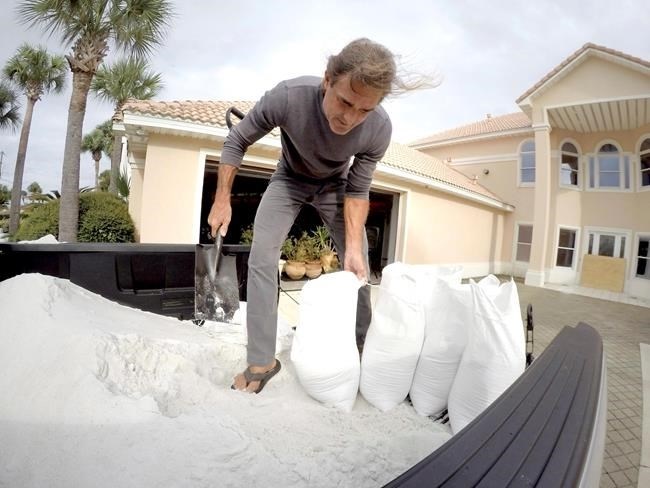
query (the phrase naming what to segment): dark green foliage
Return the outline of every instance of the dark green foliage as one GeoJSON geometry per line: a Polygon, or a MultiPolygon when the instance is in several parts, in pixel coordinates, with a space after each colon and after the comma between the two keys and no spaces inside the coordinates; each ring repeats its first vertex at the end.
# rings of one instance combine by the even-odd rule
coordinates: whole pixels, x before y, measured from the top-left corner
{"type": "MultiPolygon", "coordinates": [[[[110,193],[94,191],[80,193],[78,242],[133,242],[135,228],[126,204],[118,197],[110,193]]],[[[15,240],[35,240],[47,234],[51,234],[58,237],[58,225],[60,200],[56,199],[34,207],[23,221],[15,236],[15,240]]]]}
{"type": "Polygon", "coordinates": [[[4,233],[8,233],[9,225],[9,219],[8,214],[0,214],[0,234],[4,233]]]}
{"type": "Polygon", "coordinates": [[[11,195],[11,191],[6,185],[0,184],[0,208],[7,206],[8,202],[10,201],[11,195]]]}
{"type": "Polygon", "coordinates": [[[127,205],[118,197],[112,194],[104,192],[88,192],[80,195],[80,206],[78,242],[133,242],[135,228],[128,211],[127,205]]]}
{"type": "Polygon", "coordinates": [[[21,221],[19,228],[13,238],[18,241],[23,240],[34,240],[49,234],[56,236],[58,235],[59,209],[60,200],[53,200],[45,204],[35,206],[29,212],[21,221]]]}

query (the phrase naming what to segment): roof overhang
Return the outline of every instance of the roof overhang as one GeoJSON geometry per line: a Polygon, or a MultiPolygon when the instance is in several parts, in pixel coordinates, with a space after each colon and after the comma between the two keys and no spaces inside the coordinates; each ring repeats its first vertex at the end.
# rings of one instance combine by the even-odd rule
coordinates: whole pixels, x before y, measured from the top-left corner
{"type": "MultiPolygon", "coordinates": [[[[228,134],[228,129],[220,127],[181,120],[125,112],[122,121],[114,124],[114,130],[122,129],[127,136],[130,144],[145,144],[151,134],[161,134],[210,140],[223,142],[228,134]]],[[[281,145],[280,138],[272,135],[267,135],[255,143],[259,146],[275,149],[279,149],[281,145]]]]}
{"type": "Polygon", "coordinates": [[[381,162],[377,164],[376,173],[381,176],[382,175],[392,177],[405,182],[414,183],[429,189],[435,190],[493,208],[508,212],[513,212],[515,208],[511,205],[481,194],[472,192],[436,179],[416,174],[390,166],[381,162]]]}
{"type": "Polygon", "coordinates": [[[462,137],[446,139],[435,142],[426,142],[418,144],[409,145],[409,147],[416,150],[423,149],[429,149],[439,147],[444,147],[457,144],[461,144],[477,142],[493,139],[507,137],[515,137],[533,134],[533,128],[532,127],[527,127],[494,132],[462,137]]]}
{"type": "Polygon", "coordinates": [[[551,72],[517,99],[516,102],[526,113],[525,107],[529,107],[533,105],[532,100],[540,95],[559,82],[573,70],[588,59],[594,57],[619,65],[646,75],[650,76],[650,68],[647,63],[639,59],[628,56],[618,52],[594,45],[587,44],[576,53],[568,58],[551,72]]]}
{"type": "MultiPolygon", "coordinates": [[[[592,98],[577,99],[559,106],[550,106],[542,107],[546,113],[548,124],[553,128],[565,129],[580,133],[631,130],[650,123],[650,93],[636,93],[632,96],[600,99],[592,98]]],[[[540,96],[559,83],[579,66],[589,59],[597,58],[650,77],[650,64],[646,61],[595,44],[587,44],[568,58],[517,99],[516,102],[525,114],[533,121],[533,107],[540,96]]]]}
{"type": "Polygon", "coordinates": [[[555,107],[547,107],[548,122],[552,128],[566,129],[580,133],[605,132],[628,130],[632,130],[650,123],[650,93],[645,96],[613,100],[594,101],[555,107]]]}

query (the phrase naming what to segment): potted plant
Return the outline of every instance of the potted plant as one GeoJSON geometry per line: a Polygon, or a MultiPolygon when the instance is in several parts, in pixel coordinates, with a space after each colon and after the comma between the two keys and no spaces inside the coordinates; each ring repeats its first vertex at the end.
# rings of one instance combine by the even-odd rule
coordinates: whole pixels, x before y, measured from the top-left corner
{"type": "Polygon", "coordinates": [[[317,242],[319,249],[319,257],[322,268],[325,273],[329,273],[338,269],[338,261],[336,252],[335,252],[333,243],[329,231],[326,226],[322,225],[317,227],[315,231],[312,234],[317,242]]]}
{"type": "Polygon", "coordinates": [[[306,269],[304,260],[301,260],[301,252],[296,239],[289,237],[282,243],[281,251],[286,260],[283,267],[284,273],[291,279],[296,280],[300,279],[305,275],[306,269]]]}
{"type": "Polygon", "coordinates": [[[242,228],[240,236],[240,244],[249,245],[251,245],[253,240],[253,224],[250,224],[247,228],[242,228]]]}
{"type": "Polygon", "coordinates": [[[306,232],[303,233],[297,242],[299,257],[305,261],[305,266],[306,270],[305,273],[308,278],[317,278],[322,272],[320,257],[321,250],[318,241],[314,235],[310,235],[306,232]]]}

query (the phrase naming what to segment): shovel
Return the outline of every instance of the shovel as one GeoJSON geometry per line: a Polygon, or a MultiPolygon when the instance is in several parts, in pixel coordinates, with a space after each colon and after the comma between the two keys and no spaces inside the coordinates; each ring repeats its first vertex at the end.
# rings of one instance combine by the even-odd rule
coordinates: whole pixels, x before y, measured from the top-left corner
{"type": "Polygon", "coordinates": [[[236,260],[234,256],[224,256],[222,251],[223,239],[218,230],[214,244],[197,244],[195,252],[195,322],[201,324],[206,320],[221,322],[232,322],[233,318],[239,307],[239,291],[236,266],[236,260]]]}
{"type": "MultiPolygon", "coordinates": [[[[239,308],[239,291],[237,273],[236,258],[231,256],[224,256],[222,252],[223,236],[217,231],[214,245],[197,244],[195,254],[195,323],[201,325],[206,320],[225,322],[232,322],[235,313],[239,308]]],[[[242,120],[244,116],[243,112],[233,106],[226,111],[225,118],[228,129],[232,128],[231,114],[242,120]]]]}

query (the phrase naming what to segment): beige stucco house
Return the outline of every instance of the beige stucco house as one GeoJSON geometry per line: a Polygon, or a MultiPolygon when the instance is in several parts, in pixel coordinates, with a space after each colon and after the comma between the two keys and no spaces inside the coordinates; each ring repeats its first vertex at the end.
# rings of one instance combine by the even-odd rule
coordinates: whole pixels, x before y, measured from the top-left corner
{"type": "MultiPolygon", "coordinates": [[[[501,273],[524,277],[527,284],[542,286],[547,283],[585,285],[650,298],[650,212],[650,63],[604,47],[586,44],[516,100],[522,112],[492,117],[440,133],[405,146],[393,142],[376,170],[371,193],[371,209],[367,224],[372,267],[377,271],[390,262],[462,264],[465,276],[501,273]]],[[[156,102],[131,101],[124,106],[121,119],[114,127],[125,135],[126,157],[131,173],[130,207],[140,242],[191,243],[205,241],[207,215],[215,189],[221,149],[228,130],[224,116],[231,105],[247,112],[254,102],[194,101],[156,102]]],[[[250,147],[233,187],[233,222],[227,239],[237,243],[240,230],[252,222],[258,201],[274,169],[280,150],[279,133],[273,132],[250,147]]],[[[302,225],[313,225],[314,215],[305,216],[302,225]]]]}
{"type": "Polygon", "coordinates": [[[505,221],[502,245],[497,254],[499,261],[510,263],[512,274],[525,277],[526,283],[540,286],[546,283],[573,284],[625,293],[632,296],[650,298],[650,63],[614,50],[587,43],[517,99],[521,112],[499,116],[493,116],[413,142],[408,146],[440,160],[478,182],[514,207],[514,211],[502,214],[505,221]]]}
{"type": "MultiPolygon", "coordinates": [[[[377,271],[390,262],[399,261],[415,263],[460,263],[468,277],[503,271],[501,260],[505,228],[514,207],[473,180],[435,158],[393,142],[376,170],[371,191],[371,205],[367,225],[372,269],[377,271]]],[[[252,107],[252,102],[194,101],[173,102],[131,101],[124,106],[121,119],[114,127],[125,135],[131,177],[130,212],[136,224],[139,241],[149,243],[203,243],[207,232],[207,217],[216,187],[217,170],[223,143],[228,132],[225,116],[228,107],[235,106],[245,113],[252,107]]],[[[280,151],[279,131],[263,138],[249,149],[233,187],[233,218],[227,239],[238,243],[240,230],[252,222],[257,204],[276,165],[280,151]]],[[[303,219],[303,225],[315,226],[313,214],[303,219]]]]}

